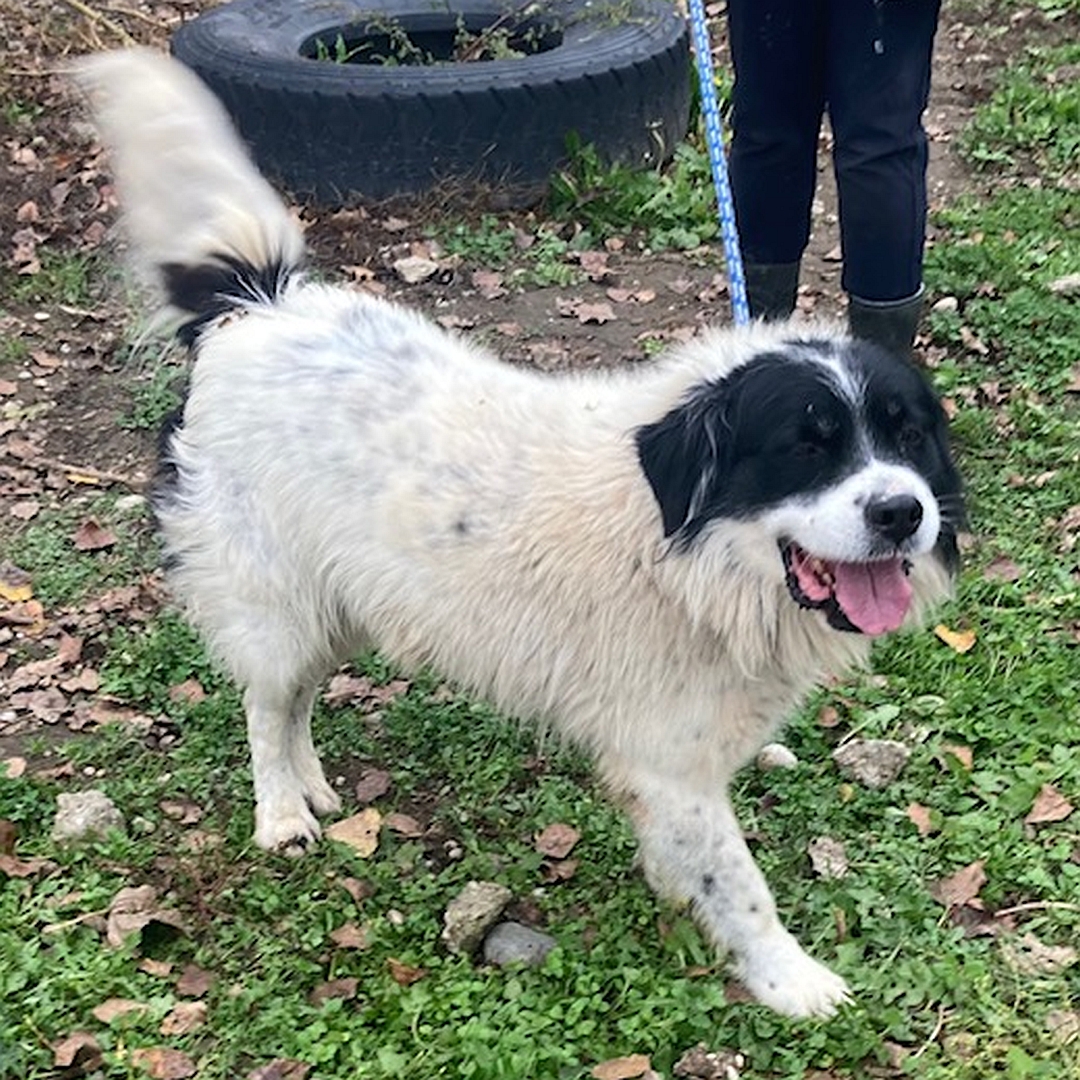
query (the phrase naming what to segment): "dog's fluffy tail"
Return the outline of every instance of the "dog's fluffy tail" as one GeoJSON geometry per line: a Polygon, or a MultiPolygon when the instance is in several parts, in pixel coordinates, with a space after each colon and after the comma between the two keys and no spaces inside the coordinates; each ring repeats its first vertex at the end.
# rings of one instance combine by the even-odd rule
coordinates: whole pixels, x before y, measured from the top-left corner
{"type": "Polygon", "coordinates": [[[132,248],[132,261],[142,276],[165,293],[166,314],[182,321],[180,336],[190,342],[202,324],[236,306],[273,302],[302,262],[304,246],[301,230],[269,184],[253,166],[221,103],[193,72],[174,59],[142,48],[94,55],[81,61],[75,75],[89,94],[100,133],[109,151],[132,248]]]}

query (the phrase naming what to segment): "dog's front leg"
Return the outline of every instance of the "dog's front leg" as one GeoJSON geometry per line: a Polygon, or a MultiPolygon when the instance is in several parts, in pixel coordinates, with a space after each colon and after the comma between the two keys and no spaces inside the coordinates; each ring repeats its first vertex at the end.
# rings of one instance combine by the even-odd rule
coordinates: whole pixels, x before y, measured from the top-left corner
{"type": "Polygon", "coordinates": [[[650,776],[633,783],[635,816],[646,876],[657,891],[680,901],[690,901],[695,918],[716,945],[730,949],[735,959],[735,973],[759,1001],[789,1016],[828,1016],[849,997],[845,981],[806,954],[779,920],[772,895],[745,842],[726,793],[708,795],[688,789],[677,780],[650,776]]]}
{"type": "Polygon", "coordinates": [[[262,848],[296,854],[303,852],[319,838],[321,830],[306,797],[304,781],[297,773],[294,756],[299,756],[301,765],[306,762],[306,745],[300,746],[298,755],[293,745],[295,718],[293,713],[298,695],[294,692],[283,693],[264,687],[248,686],[244,699],[256,801],[254,841],[262,848]]]}

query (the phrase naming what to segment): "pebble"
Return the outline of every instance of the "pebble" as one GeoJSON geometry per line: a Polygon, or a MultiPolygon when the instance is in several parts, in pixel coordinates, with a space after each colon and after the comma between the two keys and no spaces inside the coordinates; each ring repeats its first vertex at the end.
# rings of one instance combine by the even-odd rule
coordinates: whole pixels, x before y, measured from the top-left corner
{"type": "Polygon", "coordinates": [[[125,818],[109,797],[99,789],[89,789],[81,792],[62,793],[57,796],[58,807],[52,830],[52,839],[56,841],[79,840],[92,836],[102,836],[112,829],[126,831],[125,818]]]}
{"type": "Polygon", "coordinates": [[[790,749],[781,743],[773,742],[764,745],[759,751],[756,758],[756,767],[762,771],[770,771],[778,769],[792,769],[798,766],[798,758],[790,749]]]}
{"type": "Polygon", "coordinates": [[[488,929],[496,922],[513,895],[510,889],[498,883],[470,881],[461,892],[448,906],[444,914],[443,942],[452,953],[467,954],[472,952],[480,943],[488,929]]]}
{"type": "Polygon", "coordinates": [[[853,739],[835,750],[832,756],[842,775],[875,790],[886,787],[897,779],[910,757],[910,749],[904,744],[893,740],[853,739]]]}
{"type": "Polygon", "coordinates": [[[485,962],[500,967],[518,963],[533,966],[540,966],[557,943],[553,937],[517,922],[508,921],[499,924],[488,934],[483,943],[483,958],[485,962]]]}

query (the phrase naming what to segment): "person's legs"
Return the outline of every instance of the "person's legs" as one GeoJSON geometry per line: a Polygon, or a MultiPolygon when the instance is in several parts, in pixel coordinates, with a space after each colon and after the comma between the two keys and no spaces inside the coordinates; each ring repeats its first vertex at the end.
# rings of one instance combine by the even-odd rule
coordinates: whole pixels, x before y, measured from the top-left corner
{"type": "Polygon", "coordinates": [[[731,51],[735,71],[730,172],[752,315],[772,319],[787,317],[793,309],[798,281],[799,261],[809,239],[811,206],[816,182],[816,151],[825,93],[823,0],[728,0],[728,15],[731,51]]]}
{"type": "Polygon", "coordinates": [[[927,207],[926,192],[927,139],[921,120],[929,95],[932,48],[941,0],[835,0],[829,7],[827,88],[828,106],[835,140],[834,161],[838,189],[843,259],[843,286],[849,295],[852,332],[898,352],[909,352],[922,308],[922,270],[927,207]]]}

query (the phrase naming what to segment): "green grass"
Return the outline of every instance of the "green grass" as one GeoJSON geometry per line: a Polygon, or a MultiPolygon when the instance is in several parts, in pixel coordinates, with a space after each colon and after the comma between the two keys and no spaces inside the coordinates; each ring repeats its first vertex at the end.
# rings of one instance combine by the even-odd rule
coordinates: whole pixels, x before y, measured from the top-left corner
{"type": "MultiPolygon", "coordinates": [[[[1056,158],[1046,149],[1047,184],[1003,190],[988,201],[963,200],[941,214],[926,273],[932,295],[957,297],[957,313],[934,315],[929,328],[945,354],[932,376],[954,410],[955,443],[969,489],[973,533],[957,595],[940,618],[976,631],[975,649],[960,656],[927,631],[895,638],[875,650],[874,671],[820,692],[793,721],[786,740],[803,762],[794,773],[742,773],[734,796],[789,928],[851,982],[857,1002],[829,1023],[786,1021],[753,1004],[726,1004],[721,971],[687,916],[656,901],[634,865],[634,841],[626,819],[602,796],[581,756],[546,745],[421,672],[378,716],[320,705],[315,728],[331,777],[385,767],[395,784],[378,806],[419,816],[438,830],[421,842],[386,832],[370,860],[330,843],[296,862],[253,849],[251,791],[239,697],[176,614],[107,629],[102,692],[176,725],[182,737],[167,753],[150,749],[139,731],[117,724],[50,750],[75,765],[74,779],[0,779],[0,814],[20,828],[20,856],[47,855],[58,869],[33,879],[0,879],[0,1078],[39,1080],[55,1076],[49,1044],[76,1028],[93,1032],[105,1052],[101,1080],[139,1077],[131,1049],[169,1044],[197,1060],[200,1080],[232,1080],[275,1058],[303,1059],[321,1080],[457,1077],[580,1080],[598,1060],[641,1051],[666,1078],[681,1053],[698,1042],[744,1053],[743,1080],[846,1080],[883,1075],[892,1054],[902,1057],[899,1074],[927,1080],[1069,1080],[1080,1075],[1080,1040],[1062,1044],[1049,1030],[1055,1013],[1080,1010],[1080,966],[1022,975],[1008,963],[1004,946],[1025,932],[1054,947],[1080,941],[1080,822],[1028,826],[1023,820],[1044,783],[1080,805],[1080,566],[1060,521],[1080,500],[1080,396],[1069,389],[1079,357],[1080,304],[1048,287],[1080,264],[1076,199],[1053,184],[1056,158]],[[539,912],[560,946],[540,970],[497,972],[445,954],[438,940],[444,906],[470,878],[496,878],[539,912]],[[152,882],[185,919],[188,932],[109,950],[84,914],[105,909],[119,887],[152,882]],[[66,849],[48,839],[56,793],[93,783],[106,789],[130,821],[129,835],[66,849]],[[843,732],[908,739],[914,755],[897,784],[876,793],[843,781],[828,756],[843,732]],[[1014,933],[968,937],[930,894],[933,883],[978,859],[986,863],[985,910],[1017,909],[1014,933]],[[213,973],[206,1026],[185,1036],[163,1036],[159,1025],[177,1001],[176,974],[191,962],[213,973]],[[532,834],[558,820],[581,830],[578,873],[559,885],[545,884],[532,834]],[[842,881],[814,880],[805,846],[823,834],[844,842],[852,867],[842,881]],[[110,996],[145,1002],[147,1012],[102,1024],[90,1011],[110,996]],[[309,995],[324,979],[357,977],[357,997],[313,1005],[309,995]],[[367,928],[367,949],[338,949],[329,934],[350,920],[367,928]],[[189,799],[204,815],[196,825],[179,825],[161,804],[189,799]],[[208,694],[197,704],[171,700],[170,687],[196,677],[208,694]],[[927,807],[937,831],[922,838],[905,813],[911,802],[927,807]],[[390,958],[426,971],[406,988],[389,975],[390,958]],[[168,976],[139,969],[143,955],[174,965],[168,976]],[[371,895],[356,903],[342,883],[364,880],[371,895]],[[187,846],[195,829],[219,841],[198,852],[187,846]],[[815,722],[826,705],[840,716],[838,729],[815,722]],[[1015,581],[993,575],[1003,558],[1019,571],[1015,581]],[[971,747],[970,771],[945,748],[971,747]]],[[[8,556],[34,574],[35,590],[51,612],[134,578],[157,557],[142,523],[103,500],[34,521],[8,556]],[[87,510],[119,532],[122,543],[108,553],[73,554],[66,539],[87,510]]],[[[480,260],[519,265],[512,233],[494,218],[458,238],[480,260]]],[[[372,655],[356,666],[378,683],[397,674],[372,655]]],[[[629,228],[614,210],[589,228],[629,228]]],[[[43,737],[28,748],[41,755],[52,745],[43,737]]]]}
{"type": "Polygon", "coordinates": [[[99,294],[99,282],[104,272],[103,262],[93,256],[43,249],[39,252],[41,269],[33,275],[21,276],[5,272],[1,279],[8,302],[23,304],[61,304],[78,307],[90,306],[99,294]]]}

